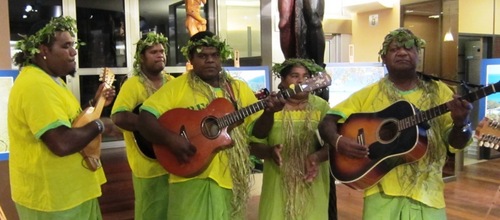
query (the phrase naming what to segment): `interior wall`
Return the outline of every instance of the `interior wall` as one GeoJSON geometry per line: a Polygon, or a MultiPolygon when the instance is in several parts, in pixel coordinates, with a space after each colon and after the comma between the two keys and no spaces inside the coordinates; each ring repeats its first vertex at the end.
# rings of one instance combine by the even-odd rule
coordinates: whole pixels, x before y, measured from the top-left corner
{"type": "Polygon", "coordinates": [[[352,26],[352,43],[354,46],[354,62],[378,62],[378,51],[380,50],[384,37],[391,31],[399,27],[400,27],[400,3],[395,3],[392,9],[386,9],[366,12],[358,13],[353,17],[352,26]],[[378,15],[378,24],[372,26],[369,21],[369,15],[378,15]]]}
{"type": "Polygon", "coordinates": [[[439,19],[430,19],[425,16],[418,16],[406,15],[404,21],[404,27],[405,27],[413,31],[413,33],[426,41],[426,45],[424,51],[424,59],[420,61],[423,62],[423,72],[428,74],[437,75],[440,71],[440,61],[439,49],[441,41],[439,33],[439,19]]]}
{"type": "MultiPolygon", "coordinates": [[[[460,11],[460,14],[458,18],[458,31],[461,33],[489,34],[493,34],[493,23],[494,9],[493,5],[495,1],[500,4],[500,0],[483,0],[479,1],[475,0],[459,0],[458,3],[460,11]]],[[[443,14],[447,12],[446,10],[443,10],[443,14]]],[[[499,22],[495,22],[500,26],[499,22]]],[[[497,33],[500,31],[498,28],[497,33]]]]}

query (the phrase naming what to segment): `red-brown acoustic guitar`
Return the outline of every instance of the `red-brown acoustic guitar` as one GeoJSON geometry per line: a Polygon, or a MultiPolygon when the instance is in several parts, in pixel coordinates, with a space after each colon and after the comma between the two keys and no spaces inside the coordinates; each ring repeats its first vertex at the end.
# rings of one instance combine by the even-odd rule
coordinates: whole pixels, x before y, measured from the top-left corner
{"type": "MultiPolygon", "coordinates": [[[[263,100],[236,111],[232,103],[228,100],[224,98],[217,98],[210,103],[205,109],[199,110],[193,110],[181,108],[173,109],[166,112],[158,119],[161,125],[167,129],[187,139],[197,150],[194,156],[190,158],[190,163],[180,163],[175,156],[170,150],[168,146],[153,144],[154,151],[158,161],[169,173],[183,177],[193,177],[203,172],[210,163],[217,152],[232,146],[232,140],[228,133],[232,126],[236,124],[245,118],[265,108],[266,104],[263,100]]],[[[291,88],[281,90],[281,95],[286,98],[304,91],[312,91],[318,88],[326,87],[331,84],[331,79],[328,74],[320,74],[312,78],[307,79],[304,83],[296,85],[291,88]]]]}
{"type": "MultiPolygon", "coordinates": [[[[373,113],[359,113],[353,114],[347,118],[345,122],[340,127],[339,133],[346,137],[356,140],[360,143],[369,147],[369,157],[360,159],[349,157],[332,150],[330,161],[332,174],[339,181],[354,189],[363,190],[377,183],[384,175],[397,166],[417,161],[425,155],[427,151],[427,143],[426,130],[428,126],[426,122],[449,111],[445,103],[425,111],[420,111],[407,101],[399,101],[381,111],[373,113]]],[[[500,91],[500,82],[479,89],[462,97],[464,99],[471,102],[500,91]]]]}
{"type": "MultiPolygon", "coordinates": [[[[102,166],[100,161],[101,147],[101,143],[102,137],[100,133],[96,138],[95,138],[80,152],[84,159],[86,165],[90,170],[95,171],[102,166]]],[[[75,127],[81,127],[96,119],[100,118],[106,99],[102,94],[97,101],[94,107],[91,106],[82,111],[78,117],[73,121],[72,126],[75,127]]],[[[115,74],[108,68],[104,68],[100,78],[101,81],[105,82],[105,88],[111,88],[115,78],[115,74]]]]}

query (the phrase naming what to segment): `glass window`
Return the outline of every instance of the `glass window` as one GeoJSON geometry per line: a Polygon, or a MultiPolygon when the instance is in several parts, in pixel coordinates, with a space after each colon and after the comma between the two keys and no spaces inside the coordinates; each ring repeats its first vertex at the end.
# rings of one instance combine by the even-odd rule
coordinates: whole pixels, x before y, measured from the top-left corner
{"type": "Polygon", "coordinates": [[[260,16],[260,1],[258,0],[235,1],[229,0],[220,0],[218,6],[218,22],[219,26],[218,29],[220,37],[227,40],[228,44],[236,50],[238,50],[241,58],[250,57],[257,57],[261,56],[261,39],[260,16]]]}
{"type": "Polygon", "coordinates": [[[139,3],[140,31],[142,35],[151,32],[161,33],[167,37],[168,37],[170,47],[167,50],[167,66],[183,65],[186,61],[180,55],[180,47],[185,44],[186,38],[189,38],[185,29],[184,24],[185,14],[184,1],[171,1],[145,0],[141,0],[139,3]],[[184,40],[182,42],[177,39],[178,34],[182,36],[180,40],[184,40]],[[175,20],[178,20],[177,25],[177,26],[175,20]],[[169,28],[170,26],[176,28],[169,28]],[[184,17],[178,17],[182,15],[184,17]]]}
{"type": "Polygon", "coordinates": [[[86,45],[79,48],[79,68],[85,68],[108,67],[127,67],[126,61],[125,32],[125,25],[124,4],[123,0],[76,0],[76,6],[78,37],[79,40],[85,42],[86,45]]]}
{"type": "MultiPolygon", "coordinates": [[[[187,15],[185,1],[179,1],[168,5],[169,10],[170,14],[169,19],[169,42],[170,46],[168,54],[169,58],[166,65],[173,66],[184,65],[187,61],[180,51],[182,47],[186,45],[190,37],[187,29],[185,24],[187,15]]],[[[200,12],[202,17],[208,21],[208,7],[209,1],[207,1],[207,4],[200,3],[200,12]]],[[[209,22],[207,22],[206,27],[207,30],[210,30],[209,22]]]]}
{"type": "MultiPolygon", "coordinates": [[[[62,15],[62,0],[47,1],[15,0],[9,0],[8,4],[9,6],[9,15],[10,35],[11,33],[10,39],[11,55],[14,55],[16,52],[14,48],[16,42],[21,39],[21,35],[26,35],[30,34],[30,29],[37,23],[42,22],[46,22],[53,17],[57,17],[62,15]]],[[[12,68],[17,69],[18,67],[13,65],[12,68]]]]}

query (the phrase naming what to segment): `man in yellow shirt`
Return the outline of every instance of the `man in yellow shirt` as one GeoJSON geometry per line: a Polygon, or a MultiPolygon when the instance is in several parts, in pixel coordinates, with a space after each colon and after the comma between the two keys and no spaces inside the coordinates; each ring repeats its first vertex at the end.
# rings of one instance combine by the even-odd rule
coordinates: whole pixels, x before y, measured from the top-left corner
{"type": "Polygon", "coordinates": [[[138,112],[134,112],[144,101],[166,83],[174,77],[164,71],[166,60],[166,51],[168,39],[161,34],[149,33],[137,42],[134,66],[133,75],[124,82],[118,95],[114,103],[112,111],[112,119],[118,126],[124,130],[124,136],[128,162],[132,170],[135,199],[135,210],[134,215],[136,220],[147,219],[166,219],[168,203],[168,174],[155,158],[152,149],[151,143],[136,141],[135,133],[138,121],[138,112]]]}
{"type": "MultiPolygon", "coordinates": [[[[426,42],[414,35],[409,29],[399,28],[389,33],[385,38],[379,53],[389,73],[377,82],[358,91],[331,109],[329,113],[319,125],[319,130],[324,140],[332,146],[332,155],[343,156],[353,162],[344,165],[351,167],[357,166],[354,161],[366,162],[376,161],[384,157],[390,158],[380,164],[389,165],[393,162],[400,162],[385,154],[388,152],[396,154],[401,153],[391,149],[401,149],[425,146],[427,152],[421,155],[420,159],[412,163],[403,163],[394,167],[389,171],[375,184],[365,189],[363,219],[446,219],[444,195],[444,183],[442,177],[442,169],[445,163],[448,151],[453,152],[464,148],[470,143],[472,134],[470,127],[470,114],[472,107],[471,103],[454,94],[448,86],[440,81],[436,81],[416,71],[416,66],[418,62],[418,52],[426,42]],[[442,104],[446,104],[446,110],[440,115],[434,115],[426,120],[427,126],[422,123],[404,129],[405,125],[411,123],[411,120],[385,121],[386,128],[380,122],[380,127],[367,123],[359,122],[360,129],[355,131],[358,140],[340,135],[337,130],[337,122],[344,123],[354,113],[384,112],[376,115],[377,119],[395,118],[400,119],[416,114],[411,110],[411,105],[421,110],[427,110],[442,104]],[[384,148],[368,147],[357,141],[374,136],[380,137],[372,143],[390,142],[384,148]],[[369,132],[370,126],[380,129],[369,132]],[[416,141],[408,145],[408,139],[416,141]],[[395,108],[388,109],[394,111],[385,111],[390,106],[395,108]],[[405,106],[401,103],[412,103],[405,106]],[[388,114],[392,117],[383,117],[388,114]]],[[[330,162],[335,163],[340,162],[336,157],[332,157],[330,162]]],[[[418,155],[409,150],[408,155],[418,155]]],[[[352,133],[349,129],[344,134],[352,133]]]]}
{"type": "MultiPolygon", "coordinates": [[[[222,61],[227,60],[231,52],[231,48],[211,32],[205,31],[193,35],[182,50],[184,54],[193,65],[193,69],[171,81],[146,100],[141,107],[138,127],[140,132],[149,140],[169,150],[181,164],[196,163],[201,161],[194,161],[193,156],[204,149],[197,149],[187,139],[192,138],[189,133],[183,135],[185,129],[175,132],[166,129],[159,122],[158,118],[168,111],[179,108],[192,111],[193,117],[189,115],[174,115],[175,121],[181,121],[187,126],[193,123],[200,128],[207,125],[194,120],[194,116],[199,110],[203,110],[217,98],[222,98],[237,110],[255,103],[257,99],[248,85],[242,81],[232,78],[221,66],[222,61]]],[[[197,174],[191,177],[184,177],[176,175],[170,172],[168,219],[219,219],[244,219],[246,203],[249,195],[249,181],[251,165],[249,153],[246,128],[249,124],[258,114],[253,114],[245,118],[243,124],[236,126],[228,132],[234,143],[232,147],[216,153],[211,161],[197,174]]],[[[217,124],[222,127],[205,132],[212,133],[216,129],[223,132],[223,128],[228,125],[217,124]]],[[[206,143],[211,144],[217,144],[217,142],[207,138],[206,143]]],[[[215,114],[226,110],[213,108],[215,114]]]]}
{"type": "MultiPolygon", "coordinates": [[[[92,172],[84,163],[84,158],[79,152],[100,134],[107,134],[111,135],[120,133],[109,118],[98,119],[78,128],[72,127],[72,123],[82,110],[79,103],[61,78],[69,75],[73,76],[76,71],[75,57],[77,53],[75,47],[76,21],[69,17],[59,17],[53,19],[39,30],[20,41],[16,46],[20,51],[14,55],[14,63],[20,66],[21,70],[11,90],[8,107],[8,127],[10,143],[10,150],[9,167],[12,198],[15,203],[20,219],[102,219],[97,199],[101,194],[101,185],[106,181],[102,167],[92,172]]],[[[95,98],[106,97],[105,105],[109,105],[116,94],[113,89],[105,89],[102,84],[95,98]]]]}

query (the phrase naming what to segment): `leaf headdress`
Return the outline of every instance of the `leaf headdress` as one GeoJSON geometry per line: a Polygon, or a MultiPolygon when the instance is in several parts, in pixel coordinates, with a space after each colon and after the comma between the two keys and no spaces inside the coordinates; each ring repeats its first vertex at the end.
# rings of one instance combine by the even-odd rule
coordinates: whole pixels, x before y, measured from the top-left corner
{"type": "Polygon", "coordinates": [[[136,51],[134,57],[134,61],[135,59],[133,66],[134,70],[132,74],[137,75],[141,72],[141,66],[142,60],[141,55],[144,51],[146,49],[154,45],[159,44],[163,45],[164,49],[166,50],[169,45],[168,42],[168,38],[163,35],[164,34],[150,32],[142,39],[137,42],[136,47],[136,51]]]}
{"type": "Polygon", "coordinates": [[[275,76],[275,77],[280,78],[286,75],[286,71],[288,71],[288,68],[291,68],[295,66],[300,66],[298,65],[305,67],[311,75],[311,76],[315,76],[316,75],[320,72],[325,72],[325,69],[318,65],[312,60],[308,59],[294,58],[288,58],[290,59],[286,59],[283,63],[275,63],[272,67],[272,71],[275,76]]]}
{"type": "Polygon", "coordinates": [[[413,47],[416,47],[417,51],[424,47],[426,43],[425,40],[422,39],[413,34],[409,29],[403,28],[399,28],[393,31],[392,31],[387,35],[386,36],[382,45],[382,49],[377,53],[381,56],[385,55],[387,53],[389,46],[393,41],[396,42],[399,47],[403,47],[409,49],[413,47]]]}
{"type": "MultiPolygon", "coordinates": [[[[24,35],[20,35],[23,39],[19,40],[15,45],[15,49],[21,50],[13,56],[14,64],[22,67],[33,63],[34,58],[37,53],[40,53],[39,46],[43,44],[49,44],[55,36],[56,32],[65,31],[69,32],[72,37],[76,37],[75,36],[77,32],[76,24],[76,20],[68,16],[54,17],[42,28],[35,33],[29,36],[24,35]]],[[[85,44],[77,42],[77,46],[85,44]]]]}
{"type": "Polygon", "coordinates": [[[181,48],[181,51],[188,61],[190,59],[190,55],[195,49],[197,53],[201,52],[202,48],[200,47],[213,47],[217,48],[218,51],[223,62],[231,58],[232,52],[232,48],[227,44],[225,40],[220,40],[219,37],[214,35],[210,32],[205,32],[210,34],[206,34],[208,35],[200,39],[193,40],[194,34],[193,36],[187,43],[187,45],[181,48]]]}

